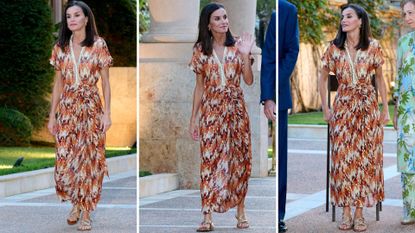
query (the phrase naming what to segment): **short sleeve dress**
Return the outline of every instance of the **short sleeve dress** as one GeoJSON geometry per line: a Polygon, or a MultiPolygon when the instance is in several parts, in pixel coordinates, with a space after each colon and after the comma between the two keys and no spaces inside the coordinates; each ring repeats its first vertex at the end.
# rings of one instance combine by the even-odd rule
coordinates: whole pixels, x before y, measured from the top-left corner
{"type": "Polygon", "coordinates": [[[330,121],[331,159],[330,182],[330,192],[333,205],[342,206],[369,207],[384,199],[383,158],[383,126],[381,122],[375,88],[372,84],[372,77],[375,73],[376,68],[383,64],[382,48],[377,40],[371,40],[367,50],[358,50],[354,61],[348,56],[346,51],[338,48],[332,43],[327,49],[322,58],[323,68],[335,74],[339,84],[332,111],[333,115],[330,121]]]}
{"type": "Polygon", "coordinates": [[[201,113],[199,121],[200,133],[201,162],[200,171],[201,180],[200,187],[203,213],[220,212],[226,212],[229,208],[237,206],[246,195],[248,188],[248,182],[251,172],[251,144],[249,120],[240,83],[244,64],[241,56],[236,47],[225,47],[223,58],[221,61],[213,50],[213,55],[207,55],[203,53],[200,46],[195,46],[190,64],[190,67],[197,75],[203,77],[204,89],[201,106],[201,113]]]}
{"type": "Polygon", "coordinates": [[[97,37],[92,47],[83,47],[77,61],[74,55],[71,39],[68,47],[61,48],[57,45],[53,47],[50,63],[54,68],[62,73],[63,90],[58,102],[57,113],[57,132],[55,136],[56,144],[56,160],[54,176],[56,183],[56,191],[59,198],[63,201],[69,200],[75,205],[80,205],[83,211],[93,211],[100,198],[104,174],[108,175],[105,157],[105,134],[100,127],[103,114],[103,108],[96,84],[100,77],[99,70],[112,65],[112,59],[105,42],[102,38],[97,37]]]}

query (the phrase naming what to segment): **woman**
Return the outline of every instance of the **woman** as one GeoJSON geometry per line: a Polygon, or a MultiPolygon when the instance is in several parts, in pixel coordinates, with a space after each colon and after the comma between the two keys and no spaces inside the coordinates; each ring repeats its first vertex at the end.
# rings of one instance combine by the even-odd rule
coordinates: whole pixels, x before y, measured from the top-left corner
{"type": "Polygon", "coordinates": [[[332,145],[331,154],[330,189],[332,204],[343,208],[342,222],[337,226],[342,230],[366,231],[367,227],[362,212],[364,207],[370,207],[384,199],[383,162],[383,125],[389,121],[388,107],[386,96],[386,88],[382,74],[383,55],[379,42],[371,38],[368,15],[361,6],[353,4],[341,7],[341,21],[336,38],[332,41],[322,58],[323,65],[319,82],[320,93],[325,121],[330,122],[330,138],[332,145]],[[334,73],[339,84],[332,111],[329,110],[326,99],[328,73],[334,73]],[[371,82],[373,74],[384,106],[380,115],[375,89],[371,82]],[[351,206],[356,207],[353,220],[351,206]]]}
{"type": "Polygon", "coordinates": [[[245,216],[244,203],[248,185],[248,181],[251,171],[251,146],[249,120],[240,83],[241,75],[247,85],[252,85],[253,79],[250,57],[250,51],[253,45],[254,41],[251,35],[245,33],[240,40],[236,41],[230,32],[228,19],[226,11],[222,5],[215,3],[210,3],[202,9],[199,21],[199,35],[194,47],[193,56],[189,65],[196,74],[196,84],[193,97],[193,106],[189,129],[191,136],[194,140],[199,140],[200,132],[201,161],[200,171],[201,175],[201,182],[200,187],[204,219],[197,231],[202,232],[213,231],[211,211],[222,213],[233,207],[237,206],[237,228],[248,228],[249,224],[245,216]],[[199,127],[195,121],[200,108],[199,127]]]}
{"type": "MultiPolygon", "coordinates": [[[[394,112],[394,127],[398,130],[397,149],[397,155],[398,169],[401,173],[402,192],[403,200],[403,216],[401,223],[405,225],[415,223],[415,194],[414,190],[415,188],[415,128],[414,124],[415,120],[415,101],[414,76],[415,78],[413,58],[415,60],[415,45],[413,40],[415,32],[411,32],[401,37],[398,43],[397,60],[397,67],[398,73],[396,83],[397,85],[394,92],[395,105],[394,112]]],[[[415,0],[410,1],[406,0],[401,3],[401,7],[403,12],[404,21],[408,24],[410,28],[415,29],[415,0]]]]}
{"type": "Polygon", "coordinates": [[[83,1],[71,1],[66,5],[59,34],[59,38],[52,51],[50,62],[55,68],[55,79],[53,88],[51,109],[49,117],[48,129],[56,138],[56,160],[55,171],[56,191],[59,198],[63,201],[70,200],[73,206],[66,223],[72,225],[77,223],[82,210],[82,219],[78,229],[79,231],[91,230],[90,212],[94,210],[100,198],[104,175],[108,173],[105,158],[105,132],[111,127],[109,68],[113,61],[104,40],[98,36],[92,11],[83,1]],[[102,80],[102,88],[105,101],[105,108],[103,109],[96,84],[100,76],[102,80]]]}

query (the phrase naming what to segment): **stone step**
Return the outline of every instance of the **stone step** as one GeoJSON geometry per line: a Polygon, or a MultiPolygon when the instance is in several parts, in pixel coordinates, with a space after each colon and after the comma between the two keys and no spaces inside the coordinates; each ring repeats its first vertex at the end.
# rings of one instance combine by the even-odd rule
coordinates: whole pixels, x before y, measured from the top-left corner
{"type": "MultiPolygon", "coordinates": [[[[293,124],[289,124],[288,127],[288,138],[307,139],[327,139],[327,125],[307,125],[293,124]]],[[[397,131],[392,128],[394,127],[384,127],[384,141],[396,141],[397,135],[397,131]]]]}
{"type": "MultiPolygon", "coordinates": [[[[33,191],[50,188],[55,186],[55,183],[53,175],[54,173],[54,167],[49,168],[26,172],[12,174],[8,175],[0,176],[0,198],[33,191]]],[[[107,163],[109,175],[118,173],[125,172],[132,170],[136,170],[136,161],[137,157],[136,154],[129,154],[131,155],[120,156],[106,159],[107,163]]]]}

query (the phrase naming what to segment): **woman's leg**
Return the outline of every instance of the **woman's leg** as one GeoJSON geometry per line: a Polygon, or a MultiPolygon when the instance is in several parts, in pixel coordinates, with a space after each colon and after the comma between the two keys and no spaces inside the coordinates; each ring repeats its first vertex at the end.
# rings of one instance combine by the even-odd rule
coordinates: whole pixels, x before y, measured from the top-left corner
{"type": "Polygon", "coordinates": [[[90,212],[88,211],[82,211],[82,217],[81,222],[78,228],[79,231],[88,231],[92,229],[90,216],[90,212]]]}
{"type": "Polygon", "coordinates": [[[71,210],[67,219],[67,223],[70,225],[73,225],[77,223],[80,217],[81,210],[79,206],[80,205],[73,205],[72,209],[71,210]]]}
{"type": "Polygon", "coordinates": [[[235,217],[237,218],[237,228],[238,228],[242,229],[249,228],[249,224],[245,214],[245,206],[244,201],[245,203],[245,196],[237,206],[237,213],[235,217]]]}
{"type": "Polygon", "coordinates": [[[205,213],[203,214],[204,216],[203,222],[202,222],[197,230],[197,232],[206,232],[213,231],[214,227],[213,223],[212,222],[212,215],[210,211],[209,213],[205,213]]]}
{"type": "Polygon", "coordinates": [[[343,209],[342,221],[339,225],[338,228],[341,230],[349,230],[353,228],[353,223],[351,215],[351,210],[350,206],[344,206],[343,209]]]}
{"type": "Polygon", "coordinates": [[[355,214],[354,213],[353,227],[354,231],[359,232],[361,232],[366,231],[367,227],[367,225],[363,216],[363,207],[356,207],[355,214]]]}

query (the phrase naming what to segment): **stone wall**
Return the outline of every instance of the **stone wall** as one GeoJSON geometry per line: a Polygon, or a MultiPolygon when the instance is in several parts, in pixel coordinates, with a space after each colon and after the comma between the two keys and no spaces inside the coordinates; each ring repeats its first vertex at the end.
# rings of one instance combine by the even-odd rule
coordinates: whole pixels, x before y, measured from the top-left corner
{"type": "MultiPolygon", "coordinates": [[[[137,99],[136,95],[137,91],[136,84],[136,74],[137,72],[135,67],[110,67],[110,74],[111,96],[111,112],[112,126],[108,131],[106,137],[106,145],[110,147],[112,146],[121,147],[131,146],[137,141],[137,120],[136,116],[137,108],[137,99]]],[[[54,138],[49,133],[47,129],[47,121],[45,127],[32,135],[32,140],[50,142],[54,142],[54,138]]],[[[97,84],[100,90],[101,98],[103,100],[100,80],[97,84]]]]}

